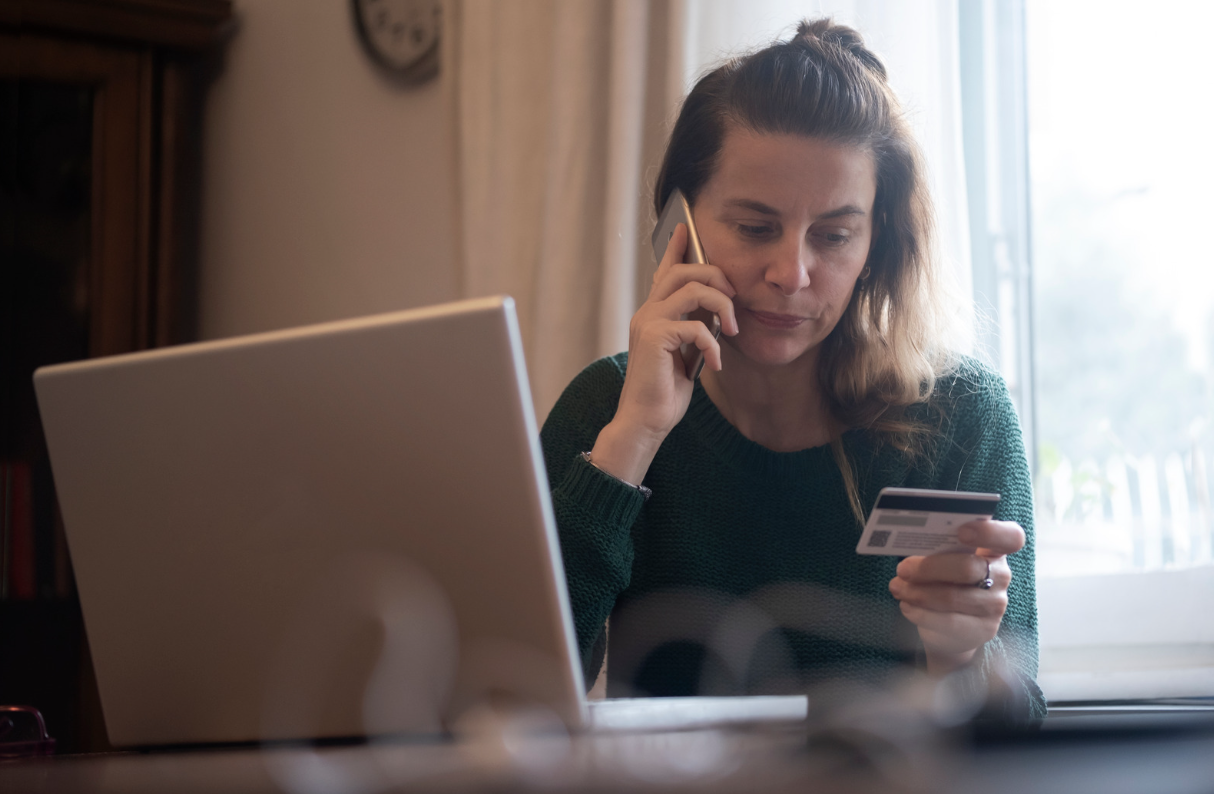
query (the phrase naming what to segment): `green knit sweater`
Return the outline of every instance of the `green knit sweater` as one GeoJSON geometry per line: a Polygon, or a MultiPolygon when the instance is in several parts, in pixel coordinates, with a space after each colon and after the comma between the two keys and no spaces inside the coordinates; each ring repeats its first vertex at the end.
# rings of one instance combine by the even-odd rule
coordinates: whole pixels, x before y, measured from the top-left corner
{"type": "MultiPolygon", "coordinates": [[[[697,382],[687,413],[663,443],[643,481],[654,493],[649,500],[580,459],[616,412],[628,357],[624,353],[594,362],[571,383],[549,415],[541,434],[581,657],[588,684],[596,678],[607,646],[606,621],[610,617],[609,696],[724,694],[805,691],[851,679],[870,680],[922,659],[917,633],[887,589],[899,558],[856,554],[861,527],[850,510],[841,474],[829,446],[777,453],[747,439],[723,417],[697,382]]],[[[1008,558],[1013,573],[1008,606],[998,636],[981,650],[967,673],[975,686],[984,686],[997,669],[1026,717],[1044,716],[1045,702],[1036,684],[1037,658],[1032,491],[1018,419],[1000,376],[973,360],[964,358],[954,372],[940,379],[930,405],[916,406],[917,417],[940,428],[924,457],[910,466],[904,455],[863,429],[845,432],[842,442],[856,477],[862,504],[871,507],[881,487],[898,486],[1001,493],[996,519],[1017,521],[1027,533],[1026,548],[1008,558]]]]}

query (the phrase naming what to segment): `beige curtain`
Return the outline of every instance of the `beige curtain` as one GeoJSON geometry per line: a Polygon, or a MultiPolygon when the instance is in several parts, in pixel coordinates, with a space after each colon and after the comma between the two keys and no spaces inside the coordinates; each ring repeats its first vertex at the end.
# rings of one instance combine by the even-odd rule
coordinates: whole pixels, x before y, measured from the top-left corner
{"type": "Polygon", "coordinates": [[[654,265],[647,241],[653,222],[650,195],[664,140],[683,90],[681,4],[654,0],[454,0],[449,7],[454,58],[460,186],[462,293],[467,297],[504,293],[513,296],[518,308],[537,416],[542,421],[568,381],[595,358],[626,348],[628,321],[647,287],[654,265]]]}

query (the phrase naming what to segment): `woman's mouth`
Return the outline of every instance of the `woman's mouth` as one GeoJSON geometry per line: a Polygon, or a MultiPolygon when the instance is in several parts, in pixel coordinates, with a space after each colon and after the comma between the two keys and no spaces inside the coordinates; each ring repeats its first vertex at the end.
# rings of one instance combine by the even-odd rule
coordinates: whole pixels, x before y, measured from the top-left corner
{"type": "Polygon", "coordinates": [[[766,312],[750,309],[745,310],[760,323],[770,328],[787,330],[795,328],[811,318],[803,316],[766,312]]]}

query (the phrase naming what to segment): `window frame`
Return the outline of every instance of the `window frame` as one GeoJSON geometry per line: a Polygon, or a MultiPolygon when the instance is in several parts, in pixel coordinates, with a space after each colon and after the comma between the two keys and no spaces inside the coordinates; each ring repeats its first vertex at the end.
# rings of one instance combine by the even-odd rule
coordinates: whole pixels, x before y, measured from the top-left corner
{"type": "Polygon", "coordinates": [[[971,252],[976,347],[981,355],[989,359],[1004,376],[1021,419],[1031,472],[1035,476],[1038,469],[1033,354],[1032,278],[1028,142],[1025,8],[1024,0],[982,0],[958,3],[961,110],[971,252]]]}

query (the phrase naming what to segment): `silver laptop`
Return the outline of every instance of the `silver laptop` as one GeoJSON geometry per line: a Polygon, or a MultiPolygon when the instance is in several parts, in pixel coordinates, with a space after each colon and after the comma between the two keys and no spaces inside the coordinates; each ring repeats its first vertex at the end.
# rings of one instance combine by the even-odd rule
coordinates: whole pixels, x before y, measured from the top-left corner
{"type": "MultiPolygon", "coordinates": [[[[572,727],[591,725],[513,302],[508,298],[487,298],[367,318],[48,367],[34,377],[110,741],[121,746],[318,738],[440,731],[460,714],[480,704],[525,704],[546,709],[572,727]]],[[[674,727],[723,721],[804,717],[804,699],[762,699],[626,708],[603,712],[597,721],[607,728],[674,727]]]]}

